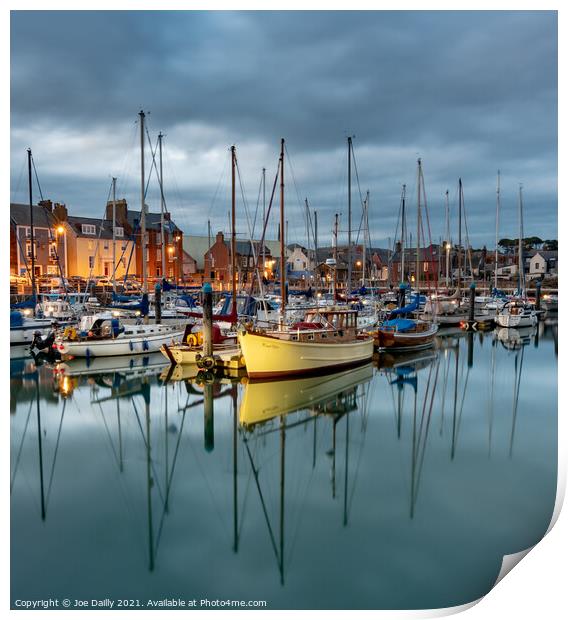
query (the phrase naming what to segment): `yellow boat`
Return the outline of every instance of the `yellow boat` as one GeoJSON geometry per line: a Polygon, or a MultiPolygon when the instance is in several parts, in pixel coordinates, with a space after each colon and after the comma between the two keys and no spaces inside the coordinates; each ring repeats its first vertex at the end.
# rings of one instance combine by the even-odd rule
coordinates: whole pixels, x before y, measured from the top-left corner
{"type": "Polygon", "coordinates": [[[282,325],[277,329],[269,331],[258,331],[253,328],[247,328],[239,333],[238,338],[249,377],[262,379],[304,374],[314,374],[323,370],[336,370],[346,366],[355,365],[371,359],[373,354],[373,339],[367,334],[357,334],[357,311],[330,309],[309,311],[304,321],[290,326],[282,325]]]}
{"type": "Polygon", "coordinates": [[[247,428],[278,416],[283,415],[299,410],[320,406],[337,397],[339,393],[351,390],[361,383],[370,381],[373,375],[373,367],[371,363],[356,368],[314,377],[308,377],[275,381],[249,381],[245,383],[244,392],[239,413],[240,424],[247,428]]]}

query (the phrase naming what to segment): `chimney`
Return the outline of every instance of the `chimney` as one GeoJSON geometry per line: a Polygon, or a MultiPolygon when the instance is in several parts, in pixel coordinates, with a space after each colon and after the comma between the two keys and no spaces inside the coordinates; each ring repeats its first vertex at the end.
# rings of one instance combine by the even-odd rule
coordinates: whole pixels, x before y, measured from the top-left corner
{"type": "Polygon", "coordinates": [[[46,208],[50,213],[52,210],[52,201],[47,199],[48,200],[42,200],[38,202],[38,206],[39,206],[46,208]]]}
{"type": "Polygon", "coordinates": [[[216,235],[216,243],[224,243],[224,235],[222,231],[219,231],[216,235]]]}
{"type": "MultiPolygon", "coordinates": [[[[128,212],[126,199],[116,199],[116,225],[124,227],[127,222],[127,218],[128,212]]],[[[106,207],[105,219],[112,221],[113,211],[113,202],[108,200],[106,207]]]]}
{"type": "Polygon", "coordinates": [[[67,209],[65,204],[55,203],[53,210],[53,214],[59,222],[66,222],[68,217],[67,209]]]}

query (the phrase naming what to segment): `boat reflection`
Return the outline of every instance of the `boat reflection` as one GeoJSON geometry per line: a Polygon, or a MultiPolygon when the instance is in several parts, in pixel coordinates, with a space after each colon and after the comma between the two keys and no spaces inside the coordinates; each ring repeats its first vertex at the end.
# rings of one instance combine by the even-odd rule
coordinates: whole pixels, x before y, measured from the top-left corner
{"type": "Polygon", "coordinates": [[[373,367],[371,363],[360,367],[330,374],[278,381],[246,382],[240,409],[240,423],[246,430],[252,430],[254,426],[263,423],[276,417],[304,409],[309,409],[313,414],[324,413],[345,413],[340,404],[345,393],[354,391],[357,385],[371,380],[373,375],[373,367]]]}

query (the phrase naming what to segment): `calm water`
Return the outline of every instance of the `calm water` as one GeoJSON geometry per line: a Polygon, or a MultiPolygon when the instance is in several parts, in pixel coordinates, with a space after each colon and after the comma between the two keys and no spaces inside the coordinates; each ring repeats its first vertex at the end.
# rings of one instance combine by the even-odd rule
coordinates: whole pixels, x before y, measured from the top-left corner
{"type": "Polygon", "coordinates": [[[505,555],[535,544],[547,529],[555,502],[557,463],[557,364],[556,325],[542,323],[536,331],[468,335],[459,333],[439,338],[438,349],[404,358],[383,358],[373,365],[321,378],[256,384],[227,380],[208,385],[173,374],[166,383],[162,356],[133,360],[96,360],[89,369],[70,363],[61,373],[28,359],[11,361],[11,599],[135,599],[144,607],[151,598],[266,600],[269,608],[432,608],[463,604],[490,591],[505,555]]]}

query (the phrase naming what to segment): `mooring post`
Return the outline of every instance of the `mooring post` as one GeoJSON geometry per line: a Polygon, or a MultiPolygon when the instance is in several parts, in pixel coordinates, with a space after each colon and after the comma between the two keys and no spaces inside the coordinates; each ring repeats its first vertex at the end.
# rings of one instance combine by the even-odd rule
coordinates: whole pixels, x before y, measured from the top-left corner
{"type": "Polygon", "coordinates": [[[542,283],[539,279],[536,283],[536,294],[535,309],[540,311],[541,307],[541,287],[542,283]]]}
{"type": "Polygon", "coordinates": [[[475,315],[475,293],[476,285],[473,281],[470,286],[469,293],[469,319],[470,325],[473,324],[475,315]]]}
{"type": "Polygon", "coordinates": [[[214,423],[213,390],[214,386],[212,381],[206,380],[203,386],[204,408],[204,447],[207,452],[211,452],[214,448],[214,423]]]}
{"type": "Polygon", "coordinates": [[[155,320],[156,324],[162,323],[161,322],[161,288],[160,284],[156,284],[155,289],[155,320]]]}
{"type": "Polygon", "coordinates": [[[203,286],[203,358],[211,358],[213,353],[212,332],[212,310],[213,306],[212,299],[212,288],[210,283],[206,282],[203,286]]]}

